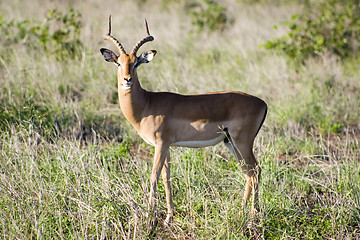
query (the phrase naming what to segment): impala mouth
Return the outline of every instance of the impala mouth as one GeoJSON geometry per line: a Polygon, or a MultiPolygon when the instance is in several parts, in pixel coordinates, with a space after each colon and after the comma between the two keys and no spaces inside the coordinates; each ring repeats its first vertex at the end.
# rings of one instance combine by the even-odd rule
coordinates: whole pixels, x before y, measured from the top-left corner
{"type": "Polygon", "coordinates": [[[123,82],[122,83],[122,89],[126,89],[124,90],[129,89],[130,89],[133,83],[132,81],[125,81],[123,82]]]}

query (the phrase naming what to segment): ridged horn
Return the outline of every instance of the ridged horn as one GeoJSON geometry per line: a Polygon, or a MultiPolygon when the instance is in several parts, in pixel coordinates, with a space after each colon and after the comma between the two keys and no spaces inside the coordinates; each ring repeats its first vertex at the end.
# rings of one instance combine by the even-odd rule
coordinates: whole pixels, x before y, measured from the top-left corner
{"type": "Polygon", "coordinates": [[[117,48],[121,56],[121,54],[126,54],[126,52],[124,48],[118,40],[112,36],[111,35],[111,14],[109,17],[109,29],[108,33],[104,36],[104,39],[112,42],[117,48]]]}
{"type": "Polygon", "coordinates": [[[139,48],[144,44],[149,41],[153,41],[154,39],[154,37],[150,35],[147,21],[146,20],[145,18],[145,24],[147,36],[145,37],[136,44],[133,49],[131,53],[136,56],[136,54],[139,48]]]}

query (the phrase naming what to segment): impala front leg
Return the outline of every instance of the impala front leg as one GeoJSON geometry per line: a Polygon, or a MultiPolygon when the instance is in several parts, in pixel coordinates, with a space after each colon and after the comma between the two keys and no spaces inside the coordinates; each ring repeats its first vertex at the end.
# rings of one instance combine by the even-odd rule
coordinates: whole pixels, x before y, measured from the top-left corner
{"type": "Polygon", "coordinates": [[[151,183],[150,189],[149,204],[150,210],[153,216],[152,222],[156,222],[156,210],[157,204],[155,195],[158,181],[160,174],[164,164],[166,158],[169,152],[169,147],[162,144],[159,144],[155,146],[155,150],[154,161],[152,171],[150,178],[150,185],[151,183]]]}
{"type": "Polygon", "coordinates": [[[171,187],[170,176],[170,152],[168,151],[164,165],[162,169],[162,176],[165,187],[166,196],[167,204],[167,216],[164,223],[165,225],[170,226],[174,213],[174,207],[172,199],[171,187]]]}

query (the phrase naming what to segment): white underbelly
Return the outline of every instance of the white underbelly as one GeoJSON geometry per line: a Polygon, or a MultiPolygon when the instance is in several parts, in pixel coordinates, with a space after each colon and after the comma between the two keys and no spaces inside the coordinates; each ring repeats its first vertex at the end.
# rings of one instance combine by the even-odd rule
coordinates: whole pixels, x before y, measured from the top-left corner
{"type": "Polygon", "coordinates": [[[225,136],[223,135],[221,135],[213,139],[207,140],[198,140],[182,141],[176,142],[171,145],[173,146],[187,147],[194,148],[199,148],[216,145],[218,143],[224,140],[225,136]]]}

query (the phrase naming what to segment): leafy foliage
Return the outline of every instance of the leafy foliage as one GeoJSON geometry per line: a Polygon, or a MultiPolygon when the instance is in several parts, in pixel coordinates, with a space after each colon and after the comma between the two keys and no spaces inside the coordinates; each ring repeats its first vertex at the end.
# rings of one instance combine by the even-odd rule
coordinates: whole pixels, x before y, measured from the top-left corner
{"type": "MultiPolygon", "coordinates": [[[[0,132],[9,131],[10,126],[14,124],[19,125],[24,128],[29,129],[34,129],[44,136],[47,135],[53,135],[54,130],[53,126],[53,114],[52,110],[44,103],[36,102],[33,96],[22,96],[21,101],[8,101],[8,98],[4,99],[0,99],[0,132]]],[[[4,89],[5,91],[8,89],[4,89]]]]}
{"type": "Polygon", "coordinates": [[[212,32],[217,31],[223,31],[228,23],[229,23],[229,19],[226,15],[226,8],[220,5],[214,0],[203,0],[201,4],[200,2],[190,4],[187,8],[187,12],[191,17],[191,21],[193,25],[197,27],[199,31],[203,31],[208,30],[212,32]]]}
{"type": "MultiPolygon", "coordinates": [[[[160,178],[157,194],[159,205],[159,225],[154,238],[159,239],[344,239],[358,239],[360,235],[360,174],[359,115],[359,58],[349,58],[339,62],[336,57],[322,61],[309,61],[299,69],[282,55],[263,54],[245,43],[260,31],[270,34],[263,23],[281,18],[271,11],[265,15],[251,14],[237,17],[238,23],[248,20],[257,24],[245,34],[233,32],[235,40],[219,46],[218,41],[227,41],[228,35],[216,30],[205,47],[201,41],[192,41],[199,36],[185,32],[189,27],[180,28],[170,44],[162,44],[164,54],[146,70],[141,68],[141,81],[154,88],[189,93],[227,89],[244,91],[258,96],[269,102],[269,116],[255,143],[255,152],[263,170],[260,193],[260,211],[253,229],[247,229],[250,211],[241,207],[241,196],[244,190],[244,175],[240,166],[231,157],[224,145],[202,149],[171,148],[172,176],[171,180],[176,213],[173,225],[169,228],[162,225],[166,215],[165,189],[160,178]]],[[[38,22],[31,20],[21,22],[21,28],[0,26],[1,32],[8,31],[10,35],[0,34],[0,194],[0,239],[26,239],[30,238],[51,239],[148,239],[148,211],[147,202],[151,161],[154,149],[140,142],[140,138],[130,124],[121,116],[116,93],[116,71],[106,64],[94,45],[85,41],[96,55],[87,54],[83,60],[71,59],[67,49],[57,52],[51,46],[74,39],[72,33],[58,34],[56,38],[51,37],[57,30],[66,28],[62,18],[66,15],[56,11],[60,18],[38,22]],[[29,28],[48,24],[49,28],[44,30],[44,44],[29,28]],[[56,61],[62,57],[67,61],[56,61]]],[[[135,12],[150,11],[169,22],[183,16],[180,8],[170,12],[181,16],[157,11],[159,6],[151,3],[166,0],[148,0],[147,5],[129,1],[135,12]]],[[[104,25],[92,24],[105,20],[97,13],[100,0],[86,6],[86,13],[94,18],[84,23],[96,32],[103,32],[104,25]]],[[[15,1],[7,1],[9,11],[29,10],[15,1]]],[[[43,0],[24,2],[31,12],[43,5],[43,0]]],[[[254,8],[265,13],[267,0],[254,1],[254,8]]],[[[124,23],[121,33],[133,32],[134,25],[124,23]]],[[[111,9],[123,9],[124,1],[116,1],[111,9]]],[[[161,28],[160,36],[169,36],[168,28],[161,28]]],[[[0,24],[9,24],[8,18],[2,18],[0,24]]],[[[80,1],[73,1],[74,6],[84,6],[80,1]]],[[[282,10],[293,11],[291,6],[282,10]]],[[[239,7],[231,1],[231,7],[239,7]]],[[[218,3],[229,4],[229,0],[218,3]]],[[[93,41],[101,41],[95,36],[93,41]]]]}
{"type": "Polygon", "coordinates": [[[297,15],[293,15],[290,21],[286,23],[289,29],[288,34],[283,37],[274,39],[266,43],[265,46],[268,49],[273,49],[284,52],[292,58],[299,60],[304,60],[309,57],[328,52],[335,54],[341,57],[345,57],[354,54],[359,53],[360,49],[359,41],[360,41],[360,0],[345,1],[339,0],[331,0],[329,1],[323,1],[316,5],[307,6],[301,14],[297,15]]]}
{"type": "Polygon", "coordinates": [[[73,58],[80,56],[83,45],[80,39],[80,32],[82,24],[80,20],[81,16],[80,12],[70,9],[68,13],[63,13],[55,9],[48,11],[46,19],[42,22],[27,19],[22,21],[11,20],[7,22],[2,16],[0,19],[0,39],[4,45],[9,47],[18,44],[23,44],[32,48],[42,48],[51,55],[56,55],[57,60],[63,60],[68,57],[73,58]]]}
{"type": "MultiPolygon", "coordinates": [[[[46,139],[51,139],[59,137],[74,137],[89,142],[99,137],[121,141],[120,132],[119,117],[112,114],[105,117],[96,113],[93,107],[88,107],[92,102],[88,99],[82,99],[89,87],[86,83],[87,79],[84,73],[80,79],[66,72],[73,71],[67,66],[72,66],[79,71],[79,62],[77,58],[81,56],[83,45],[79,38],[82,25],[80,20],[81,14],[73,9],[63,13],[56,9],[47,11],[47,17],[41,22],[29,19],[18,21],[14,20],[6,21],[5,17],[0,18],[0,41],[1,45],[0,52],[0,84],[2,88],[0,92],[0,134],[13,130],[28,129],[37,133],[46,139]],[[49,73],[50,69],[45,68],[54,63],[59,70],[49,73]],[[66,104],[62,105],[57,101],[60,97],[66,104]],[[46,54],[45,59],[40,55],[46,54]],[[41,59],[46,62],[42,64],[41,59]],[[76,101],[75,105],[70,104],[76,101]]],[[[87,96],[92,95],[87,92],[87,96]]]]}

